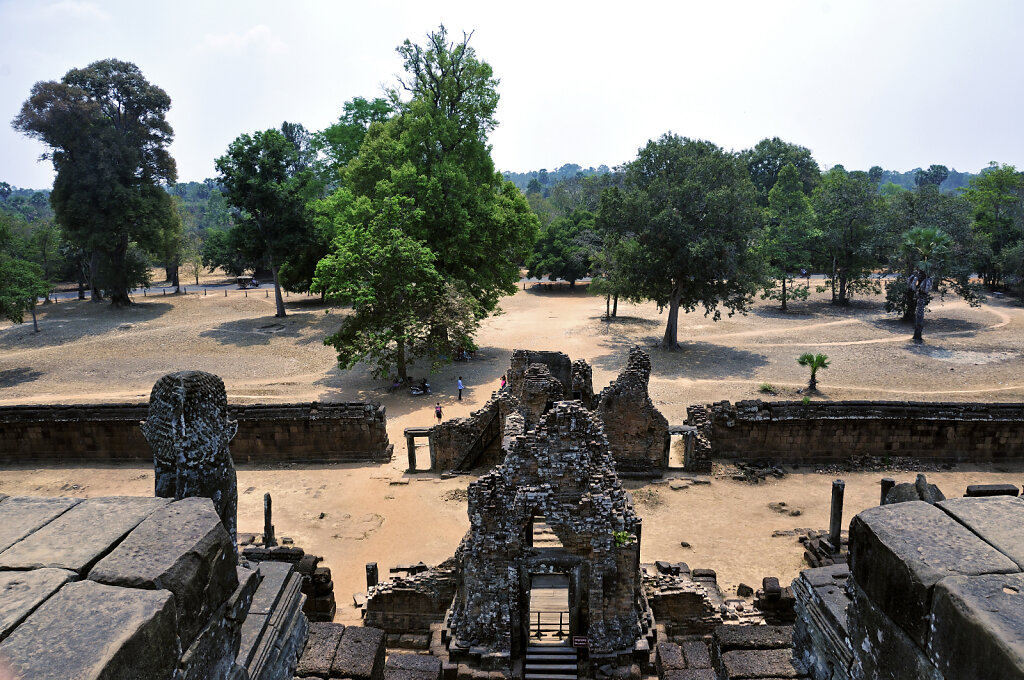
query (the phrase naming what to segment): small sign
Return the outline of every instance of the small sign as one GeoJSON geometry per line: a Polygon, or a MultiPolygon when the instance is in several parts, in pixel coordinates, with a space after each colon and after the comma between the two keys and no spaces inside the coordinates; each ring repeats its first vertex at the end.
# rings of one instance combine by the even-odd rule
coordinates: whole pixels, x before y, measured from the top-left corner
{"type": "Polygon", "coordinates": [[[588,637],[584,636],[572,636],[572,646],[575,648],[589,648],[589,641],[588,637]]]}

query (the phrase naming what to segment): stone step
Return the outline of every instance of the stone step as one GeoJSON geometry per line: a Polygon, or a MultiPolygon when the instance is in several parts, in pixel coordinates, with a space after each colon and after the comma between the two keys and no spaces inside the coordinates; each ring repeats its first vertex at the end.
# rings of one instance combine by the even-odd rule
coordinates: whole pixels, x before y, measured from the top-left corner
{"type": "Polygon", "coordinates": [[[531,651],[526,654],[526,661],[528,664],[532,662],[545,663],[575,663],[577,658],[575,654],[538,654],[531,651]]]}
{"type": "Polygon", "coordinates": [[[531,673],[544,672],[549,673],[566,671],[574,674],[579,670],[575,663],[566,664],[548,663],[532,663],[528,660],[525,667],[527,673],[531,673]]]}
{"type": "Polygon", "coordinates": [[[527,672],[525,675],[525,680],[578,680],[577,674],[565,674],[543,673],[538,673],[534,674],[527,672]]]}
{"type": "Polygon", "coordinates": [[[563,644],[553,645],[538,645],[532,644],[528,646],[526,651],[527,655],[535,654],[556,655],[562,655],[576,657],[578,653],[576,649],[563,644]]]}

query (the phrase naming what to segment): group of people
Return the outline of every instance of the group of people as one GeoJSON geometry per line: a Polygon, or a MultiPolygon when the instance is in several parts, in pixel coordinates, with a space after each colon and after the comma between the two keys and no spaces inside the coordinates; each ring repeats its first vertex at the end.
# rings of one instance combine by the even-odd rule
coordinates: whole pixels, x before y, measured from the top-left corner
{"type": "MultiPolygon", "coordinates": [[[[435,415],[439,425],[443,419],[443,408],[440,402],[436,402],[435,409],[435,415]]],[[[465,389],[462,376],[459,376],[457,380],[458,400],[461,401],[463,390],[465,389]]],[[[500,379],[500,389],[504,389],[507,383],[505,374],[503,374],[500,379]]]]}

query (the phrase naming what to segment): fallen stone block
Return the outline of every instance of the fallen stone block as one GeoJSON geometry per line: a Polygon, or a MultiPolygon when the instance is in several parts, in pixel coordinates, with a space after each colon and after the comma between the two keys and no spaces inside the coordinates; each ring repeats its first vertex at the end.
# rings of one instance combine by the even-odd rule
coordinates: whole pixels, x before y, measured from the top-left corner
{"type": "Polygon", "coordinates": [[[928,647],[928,656],[946,678],[1024,678],[1024,574],[1011,575],[955,576],[944,579],[936,585],[932,609],[932,630],[928,647]]]}
{"type": "Polygon", "coordinates": [[[792,626],[750,626],[720,625],[715,629],[714,642],[721,652],[737,650],[764,649],[789,649],[792,644],[792,626]]]}
{"type": "Polygon", "coordinates": [[[348,626],[344,632],[331,668],[332,676],[354,680],[382,680],[385,657],[385,634],[382,630],[368,627],[348,626]]]}
{"type": "Polygon", "coordinates": [[[0,569],[32,569],[46,567],[60,568],[83,572],[105,554],[122,538],[153,512],[169,503],[169,499],[145,497],[104,497],[81,501],[33,533],[0,554],[0,569]]]}
{"type": "Polygon", "coordinates": [[[442,680],[442,663],[440,659],[428,655],[412,654],[390,654],[387,659],[384,670],[384,680],[442,680]]]}
{"type": "Polygon", "coordinates": [[[309,636],[304,650],[299,660],[295,673],[296,677],[306,677],[329,678],[331,666],[344,631],[345,626],[341,624],[329,623],[311,623],[309,629],[309,636]]]}
{"type": "Polygon", "coordinates": [[[910,501],[870,508],[856,515],[850,525],[851,571],[855,580],[875,605],[906,631],[922,650],[926,647],[932,588],[940,579],[953,575],[973,575],[1016,572],[1020,567],[937,507],[922,501],[910,501]]]}
{"type": "Polygon", "coordinates": [[[690,640],[682,642],[681,648],[688,668],[711,668],[711,663],[707,645],[703,642],[698,640],[690,640]]]}
{"type": "Polygon", "coordinates": [[[0,640],[2,640],[34,610],[68,581],[76,577],[74,572],[58,569],[40,569],[24,572],[20,571],[0,572],[0,640]]]}
{"type": "Polygon", "coordinates": [[[181,654],[176,635],[173,595],[167,590],[144,590],[107,586],[91,581],[81,581],[65,585],[34,612],[0,644],[0,657],[5,658],[16,676],[36,680],[66,680],[70,678],[170,678],[181,654]]]}
{"type": "Polygon", "coordinates": [[[191,497],[170,504],[157,510],[130,533],[123,542],[89,571],[88,579],[109,585],[148,589],[168,589],[174,594],[179,636],[184,647],[188,647],[211,614],[227,600],[238,585],[234,548],[211,499],[191,497]]]}
{"type": "Polygon", "coordinates": [[[980,484],[976,485],[969,485],[966,490],[966,497],[1017,496],[1019,495],[1019,490],[1014,484],[980,484]]]}

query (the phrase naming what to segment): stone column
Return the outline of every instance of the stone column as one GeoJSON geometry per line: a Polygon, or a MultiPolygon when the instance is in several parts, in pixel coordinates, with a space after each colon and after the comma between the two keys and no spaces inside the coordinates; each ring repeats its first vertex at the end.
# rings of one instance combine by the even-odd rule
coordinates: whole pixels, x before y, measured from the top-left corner
{"type": "Polygon", "coordinates": [[[408,461],[408,471],[413,473],[416,469],[416,454],[415,449],[416,445],[414,436],[410,434],[406,434],[408,461]]]}
{"type": "Polygon", "coordinates": [[[272,520],[272,499],[270,493],[265,493],[264,498],[264,522],[263,547],[272,547],[277,545],[274,527],[272,520]]]}
{"type": "Polygon", "coordinates": [[[895,479],[886,477],[881,479],[880,486],[880,505],[884,505],[888,493],[895,485],[895,479]]]}
{"type": "Polygon", "coordinates": [[[833,481],[832,488],[831,511],[829,537],[834,553],[838,554],[841,549],[841,537],[843,506],[845,482],[838,479],[833,481]]]}

